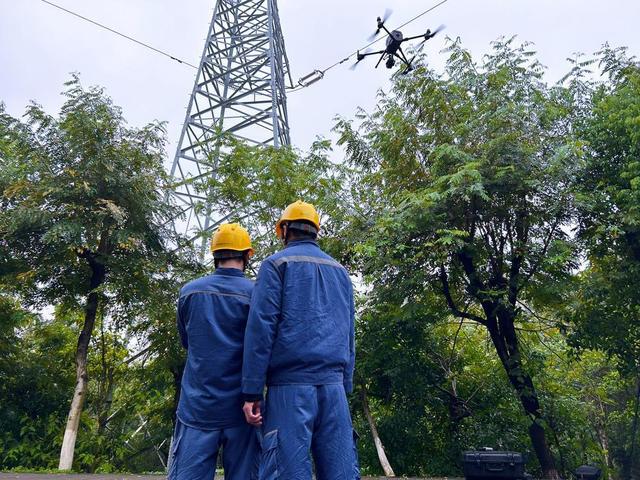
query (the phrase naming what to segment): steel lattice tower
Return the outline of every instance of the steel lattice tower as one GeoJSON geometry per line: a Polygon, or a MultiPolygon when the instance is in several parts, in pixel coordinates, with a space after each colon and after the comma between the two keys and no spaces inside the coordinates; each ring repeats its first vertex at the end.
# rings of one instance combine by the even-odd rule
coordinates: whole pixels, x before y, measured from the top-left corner
{"type": "Polygon", "coordinates": [[[193,241],[203,237],[223,219],[215,217],[215,205],[208,204],[206,182],[215,173],[219,153],[221,135],[232,135],[252,144],[280,146],[290,144],[290,140],[286,101],[286,79],[292,84],[279,17],[276,0],[217,0],[187,111],[171,173],[175,181],[171,194],[183,213],[185,219],[174,221],[174,227],[193,241]]]}

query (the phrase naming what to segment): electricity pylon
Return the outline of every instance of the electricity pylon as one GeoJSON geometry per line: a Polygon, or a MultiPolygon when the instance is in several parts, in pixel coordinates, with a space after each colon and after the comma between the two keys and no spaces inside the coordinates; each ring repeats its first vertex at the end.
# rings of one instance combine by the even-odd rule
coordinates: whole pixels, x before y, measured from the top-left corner
{"type": "Polygon", "coordinates": [[[281,146],[290,144],[290,139],[286,100],[287,81],[292,85],[276,0],[217,0],[191,96],[171,172],[174,182],[171,195],[182,212],[182,218],[174,221],[175,230],[186,235],[189,241],[200,246],[202,255],[210,230],[226,219],[216,216],[216,207],[208,202],[208,183],[215,174],[220,153],[220,140],[223,136],[232,135],[251,144],[281,146]]]}

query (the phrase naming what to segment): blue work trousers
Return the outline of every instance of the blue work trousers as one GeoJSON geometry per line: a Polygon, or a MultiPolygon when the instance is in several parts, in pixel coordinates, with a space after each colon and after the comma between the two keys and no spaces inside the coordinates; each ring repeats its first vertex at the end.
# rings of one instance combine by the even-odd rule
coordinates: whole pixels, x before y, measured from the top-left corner
{"type": "Polygon", "coordinates": [[[202,430],[190,427],[177,420],[173,443],[173,457],[168,476],[168,480],[214,480],[218,454],[222,446],[222,461],[225,480],[255,480],[259,459],[259,444],[256,428],[247,424],[237,427],[215,430],[202,430]]]}
{"type": "Polygon", "coordinates": [[[331,384],[327,385],[285,385],[269,386],[264,413],[264,436],[262,442],[262,458],[260,463],[259,480],[312,480],[311,452],[314,461],[317,480],[356,480],[360,478],[355,434],[352,425],[346,394],[342,384],[331,384]]]}

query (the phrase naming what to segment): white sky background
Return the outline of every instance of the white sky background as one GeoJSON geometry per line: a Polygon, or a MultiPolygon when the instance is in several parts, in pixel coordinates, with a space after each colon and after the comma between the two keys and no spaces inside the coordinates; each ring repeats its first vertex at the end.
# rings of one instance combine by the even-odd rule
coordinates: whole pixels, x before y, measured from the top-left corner
{"type": "MultiPolygon", "coordinates": [[[[36,0],[0,0],[0,98],[12,116],[22,115],[28,102],[34,100],[43,105],[48,113],[56,114],[63,100],[59,94],[71,71],[80,72],[83,85],[103,85],[114,101],[124,109],[125,117],[131,125],[140,126],[154,119],[168,121],[168,163],[172,160],[196,71],[177,63],[36,0]]],[[[640,0],[450,0],[442,6],[403,29],[404,35],[417,35],[444,22],[448,28],[444,33],[452,37],[459,36],[477,58],[489,49],[489,42],[503,35],[534,42],[542,62],[548,67],[547,79],[556,82],[568,69],[566,58],[576,52],[594,53],[606,40],[614,46],[627,45],[632,54],[640,56],[640,0]]],[[[375,28],[375,18],[389,6],[395,11],[387,25],[393,28],[435,4],[436,0],[279,0],[279,10],[294,81],[317,68],[325,68],[367,43],[366,38],[375,28]]],[[[59,4],[197,65],[216,0],[53,0],[59,4]]],[[[377,90],[388,87],[390,72],[382,66],[374,71],[372,58],[351,72],[346,64],[332,69],[323,80],[307,89],[291,94],[288,101],[293,144],[305,150],[318,135],[329,136],[336,115],[352,117],[358,105],[372,111],[377,90]]],[[[446,57],[438,51],[444,46],[444,34],[427,43],[426,50],[433,64],[440,69],[446,57]]]]}

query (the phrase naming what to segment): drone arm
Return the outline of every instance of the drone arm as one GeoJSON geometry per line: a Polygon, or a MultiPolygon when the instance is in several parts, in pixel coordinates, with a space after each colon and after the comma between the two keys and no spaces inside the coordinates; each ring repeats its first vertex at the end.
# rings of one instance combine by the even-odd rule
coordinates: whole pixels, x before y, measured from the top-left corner
{"type": "Polygon", "coordinates": [[[390,36],[391,36],[391,33],[384,24],[382,26],[381,24],[381,28],[390,36]]]}
{"type": "Polygon", "coordinates": [[[401,41],[403,42],[419,39],[427,40],[433,37],[429,34],[431,33],[427,33],[425,34],[419,35],[405,38],[401,41]]]}
{"type": "Polygon", "coordinates": [[[360,57],[364,58],[364,57],[373,55],[377,55],[385,53],[385,50],[381,50],[379,51],[373,52],[369,52],[360,54],[360,57]]]}

